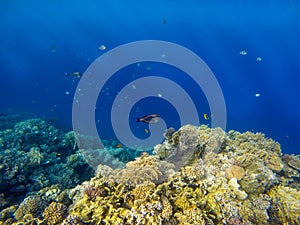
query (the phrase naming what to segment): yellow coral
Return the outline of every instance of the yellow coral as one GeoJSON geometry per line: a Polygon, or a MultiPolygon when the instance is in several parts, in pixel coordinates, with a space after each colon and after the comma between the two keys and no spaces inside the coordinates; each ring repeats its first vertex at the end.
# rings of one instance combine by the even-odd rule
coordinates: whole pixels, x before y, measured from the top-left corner
{"type": "Polygon", "coordinates": [[[28,197],[24,199],[24,200],[19,206],[14,215],[17,220],[23,221],[25,215],[30,214],[34,217],[38,217],[39,215],[43,210],[44,206],[44,202],[40,197],[36,196],[28,196],[28,197]]]}
{"type": "Polygon", "coordinates": [[[137,199],[142,199],[146,198],[147,195],[149,195],[154,192],[155,188],[155,184],[151,182],[145,182],[145,183],[138,185],[134,188],[132,192],[136,200],[137,199]]]}
{"type": "Polygon", "coordinates": [[[206,171],[205,166],[201,163],[203,162],[196,162],[189,166],[184,166],[186,167],[182,168],[182,175],[188,179],[191,180],[200,180],[206,177],[205,176],[206,171]]]}
{"type": "MultiPolygon", "coordinates": [[[[175,213],[175,215],[174,215],[179,222],[179,225],[188,225],[192,224],[203,225],[207,224],[202,211],[198,208],[196,206],[192,206],[192,207],[186,209],[183,213],[179,212],[175,213]]],[[[211,224],[213,224],[212,222],[211,224]]]]}
{"type": "Polygon", "coordinates": [[[180,194],[182,195],[178,196],[174,203],[177,208],[178,206],[178,208],[183,210],[189,208],[191,205],[189,201],[188,202],[187,194],[180,194]]]}
{"type": "Polygon", "coordinates": [[[233,165],[231,166],[225,170],[225,172],[227,179],[237,178],[238,180],[242,179],[245,175],[245,171],[244,168],[241,167],[236,165],[233,165]]]}
{"type": "MultiPolygon", "coordinates": [[[[242,217],[245,224],[250,224],[263,225],[270,224],[269,221],[270,218],[268,214],[268,210],[270,206],[270,197],[265,194],[261,194],[257,195],[254,195],[242,202],[242,205],[239,212],[240,216],[242,217]]],[[[278,224],[278,220],[277,223],[275,224],[278,224]]]]}
{"type": "Polygon", "coordinates": [[[52,225],[59,224],[63,220],[67,210],[67,207],[64,205],[60,203],[54,202],[52,202],[44,211],[42,215],[43,215],[44,218],[48,225],[52,225]]]}
{"type": "Polygon", "coordinates": [[[139,184],[141,184],[145,182],[157,182],[162,174],[162,173],[159,169],[159,164],[158,159],[145,153],[144,152],[141,156],[134,161],[130,162],[126,164],[126,168],[122,169],[118,175],[117,173],[117,181],[121,183],[125,184],[129,186],[133,186],[133,187],[139,184]]]}
{"type": "Polygon", "coordinates": [[[266,167],[267,167],[275,172],[279,173],[283,168],[283,163],[280,156],[275,153],[271,152],[269,152],[268,156],[264,159],[265,165],[266,163],[266,167]]]}
{"type": "Polygon", "coordinates": [[[272,216],[276,216],[282,224],[286,223],[295,224],[300,224],[300,192],[296,189],[280,185],[271,189],[268,193],[272,200],[273,205],[272,206],[274,215],[272,216]]]}
{"type": "Polygon", "coordinates": [[[162,211],[162,218],[166,220],[169,220],[172,215],[173,211],[172,208],[173,208],[169,200],[165,196],[161,196],[161,201],[163,206],[162,211]]]}
{"type": "MultiPolygon", "coordinates": [[[[300,213],[300,199],[299,192],[295,189],[275,185],[282,183],[286,176],[285,169],[294,170],[282,164],[280,145],[272,140],[265,138],[263,134],[247,132],[243,134],[236,132],[231,132],[227,134],[219,128],[211,129],[206,126],[195,127],[188,124],[176,132],[168,134],[167,140],[156,148],[156,156],[151,156],[145,153],[134,161],[128,163],[124,169],[112,169],[107,167],[99,166],[98,175],[79,187],[73,189],[76,194],[71,191],[69,195],[73,202],[62,224],[117,224],[179,224],[183,225],[194,224],[237,224],[242,221],[246,224],[277,224],[271,218],[280,218],[280,223],[300,224],[297,217],[300,213]],[[174,165],[165,161],[160,161],[158,156],[180,162],[174,165]],[[95,199],[84,195],[84,190],[87,194],[95,195],[95,199]],[[178,173],[173,171],[176,166],[181,169],[178,173]],[[84,187],[92,187],[92,190],[84,189],[84,187]],[[278,174],[283,168],[283,172],[278,174]]],[[[64,206],[59,203],[51,203],[44,211],[43,216],[48,224],[60,223],[64,214],[56,215],[57,211],[64,211],[64,206]]],[[[21,207],[19,214],[33,221],[32,212],[35,217],[40,216],[40,212],[31,211],[21,207]]],[[[297,168],[298,161],[293,164],[297,168]]],[[[27,201],[25,205],[31,202],[27,201]]]]}

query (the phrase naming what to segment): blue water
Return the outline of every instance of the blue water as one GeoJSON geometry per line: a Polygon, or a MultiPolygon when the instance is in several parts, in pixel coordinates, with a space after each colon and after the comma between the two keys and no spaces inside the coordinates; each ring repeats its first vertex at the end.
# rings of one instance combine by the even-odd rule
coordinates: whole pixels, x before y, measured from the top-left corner
{"type": "MultiPolygon", "coordinates": [[[[0,111],[7,114],[30,112],[41,116],[57,118],[67,125],[72,126],[72,110],[73,96],[79,80],[64,75],[77,71],[83,73],[94,60],[111,49],[129,42],[144,40],[162,40],[175,43],[190,49],[203,59],[215,75],[223,92],[227,111],[227,130],[250,131],[261,132],[281,143],[283,152],[299,154],[300,103],[300,2],[295,0],[287,1],[217,1],[190,1],[126,1],[32,1],[0,1],[0,8],[0,72],[1,76],[0,91],[0,111]],[[99,50],[100,45],[106,45],[106,51],[99,50]],[[246,55],[239,54],[246,50],[246,55]]],[[[211,123],[203,118],[203,114],[210,114],[209,107],[204,94],[186,77],[174,68],[150,63],[150,66],[143,64],[139,70],[133,66],[120,71],[108,86],[111,95],[101,95],[98,102],[96,121],[100,120],[100,132],[106,139],[114,135],[110,123],[110,109],[113,100],[122,86],[136,78],[151,75],[147,68],[152,68],[151,73],[170,78],[182,86],[196,103],[199,115],[200,123],[211,123]]],[[[129,118],[125,115],[118,119],[134,121],[136,117],[151,113],[160,113],[165,120],[168,126],[180,127],[179,116],[172,105],[160,98],[147,98],[134,105],[129,118]]],[[[147,134],[144,124],[136,125],[130,121],[132,130],[139,137],[145,138],[147,134]]]]}

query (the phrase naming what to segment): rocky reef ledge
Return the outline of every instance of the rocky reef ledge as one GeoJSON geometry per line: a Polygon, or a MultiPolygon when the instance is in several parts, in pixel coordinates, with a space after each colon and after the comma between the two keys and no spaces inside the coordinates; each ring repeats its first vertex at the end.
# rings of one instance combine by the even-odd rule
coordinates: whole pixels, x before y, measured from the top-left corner
{"type": "Polygon", "coordinates": [[[61,224],[65,225],[96,224],[126,225],[135,224],[160,224],[171,225],[175,224],[188,225],[226,224],[231,225],[300,224],[300,180],[300,155],[283,155],[279,144],[273,140],[265,137],[263,133],[253,133],[249,132],[241,133],[234,131],[225,132],[219,128],[210,128],[206,126],[195,127],[187,124],[177,131],[170,129],[165,132],[165,141],[154,148],[153,155],[145,153],[133,161],[127,163],[125,168],[114,170],[105,165],[99,165],[94,177],[71,189],[63,189],[56,185],[44,188],[30,195],[26,196],[20,204],[7,207],[0,212],[0,224],[61,224]]]}

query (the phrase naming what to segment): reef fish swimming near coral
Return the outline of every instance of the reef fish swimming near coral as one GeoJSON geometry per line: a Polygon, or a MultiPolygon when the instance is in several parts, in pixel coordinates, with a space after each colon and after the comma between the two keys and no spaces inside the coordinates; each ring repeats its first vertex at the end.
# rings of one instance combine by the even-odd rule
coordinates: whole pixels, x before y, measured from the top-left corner
{"type": "Polygon", "coordinates": [[[157,123],[159,121],[160,115],[158,114],[149,114],[143,117],[139,118],[136,119],[137,122],[142,122],[146,123],[151,124],[157,123]]]}

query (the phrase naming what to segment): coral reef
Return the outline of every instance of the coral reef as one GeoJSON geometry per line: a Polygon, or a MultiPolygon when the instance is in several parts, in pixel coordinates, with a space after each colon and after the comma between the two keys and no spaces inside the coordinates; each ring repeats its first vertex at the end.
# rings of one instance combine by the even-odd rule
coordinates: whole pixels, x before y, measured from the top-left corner
{"type": "Polygon", "coordinates": [[[245,175],[245,171],[244,168],[236,165],[231,165],[233,166],[229,167],[225,170],[225,174],[228,179],[237,178],[238,180],[242,179],[245,175]]]}
{"type": "Polygon", "coordinates": [[[273,203],[271,212],[272,216],[270,217],[274,218],[272,219],[277,218],[278,223],[300,224],[300,191],[293,188],[283,186],[279,185],[271,189],[268,193],[273,203]]]}
{"type": "Polygon", "coordinates": [[[26,198],[25,198],[18,208],[15,212],[14,215],[16,219],[21,221],[29,214],[33,217],[39,217],[45,207],[45,201],[41,198],[38,196],[30,196],[26,198]]]}
{"type": "Polygon", "coordinates": [[[13,120],[15,124],[10,124],[9,128],[0,131],[0,171],[0,193],[4,193],[2,204],[0,204],[0,210],[9,205],[22,201],[26,194],[56,184],[60,184],[62,188],[70,188],[92,177],[93,172],[82,156],[78,153],[78,149],[74,149],[74,145],[75,141],[72,132],[67,133],[55,127],[50,122],[37,118],[20,121],[13,120]]]}
{"type": "Polygon", "coordinates": [[[53,225],[58,224],[63,221],[63,220],[65,216],[67,211],[67,207],[61,203],[53,202],[48,206],[46,207],[42,214],[43,217],[47,224],[53,225]]]}
{"type": "Polygon", "coordinates": [[[172,168],[167,169],[168,165],[160,162],[158,159],[145,153],[144,153],[134,161],[127,163],[125,169],[120,170],[120,172],[116,174],[116,178],[118,182],[133,187],[139,184],[150,181],[151,182],[159,182],[167,178],[168,174],[172,173],[172,168]]]}
{"type": "Polygon", "coordinates": [[[300,160],[296,158],[291,160],[288,162],[288,164],[289,166],[299,171],[300,171],[300,160]]]}
{"type": "MultiPolygon", "coordinates": [[[[206,126],[195,127],[190,125],[186,125],[177,131],[170,129],[165,132],[165,141],[154,148],[154,155],[143,153],[133,161],[128,162],[124,168],[113,169],[106,165],[98,165],[95,176],[72,189],[66,189],[56,185],[41,190],[27,197],[18,207],[14,206],[8,207],[0,212],[0,221],[7,224],[18,224],[22,222],[29,224],[62,224],[67,225],[74,224],[78,225],[89,224],[129,224],[155,224],[170,225],[207,224],[226,225],[300,224],[300,202],[298,156],[290,155],[282,155],[279,144],[260,133],[255,134],[250,132],[242,133],[231,131],[227,133],[218,128],[210,128],[206,126]]],[[[32,150],[33,166],[44,161],[47,156],[39,146],[31,146],[25,154],[29,152],[32,147],[39,147],[32,150]],[[43,155],[43,159],[39,156],[39,152],[43,155]]],[[[66,165],[70,168],[83,166],[82,162],[74,154],[67,157],[66,165]]],[[[73,142],[64,142],[68,146],[73,146],[73,142]]],[[[7,177],[15,175],[6,172],[7,177]]],[[[64,167],[58,167],[62,172],[64,167]]],[[[54,170],[49,174],[58,172],[54,170]]]]}

